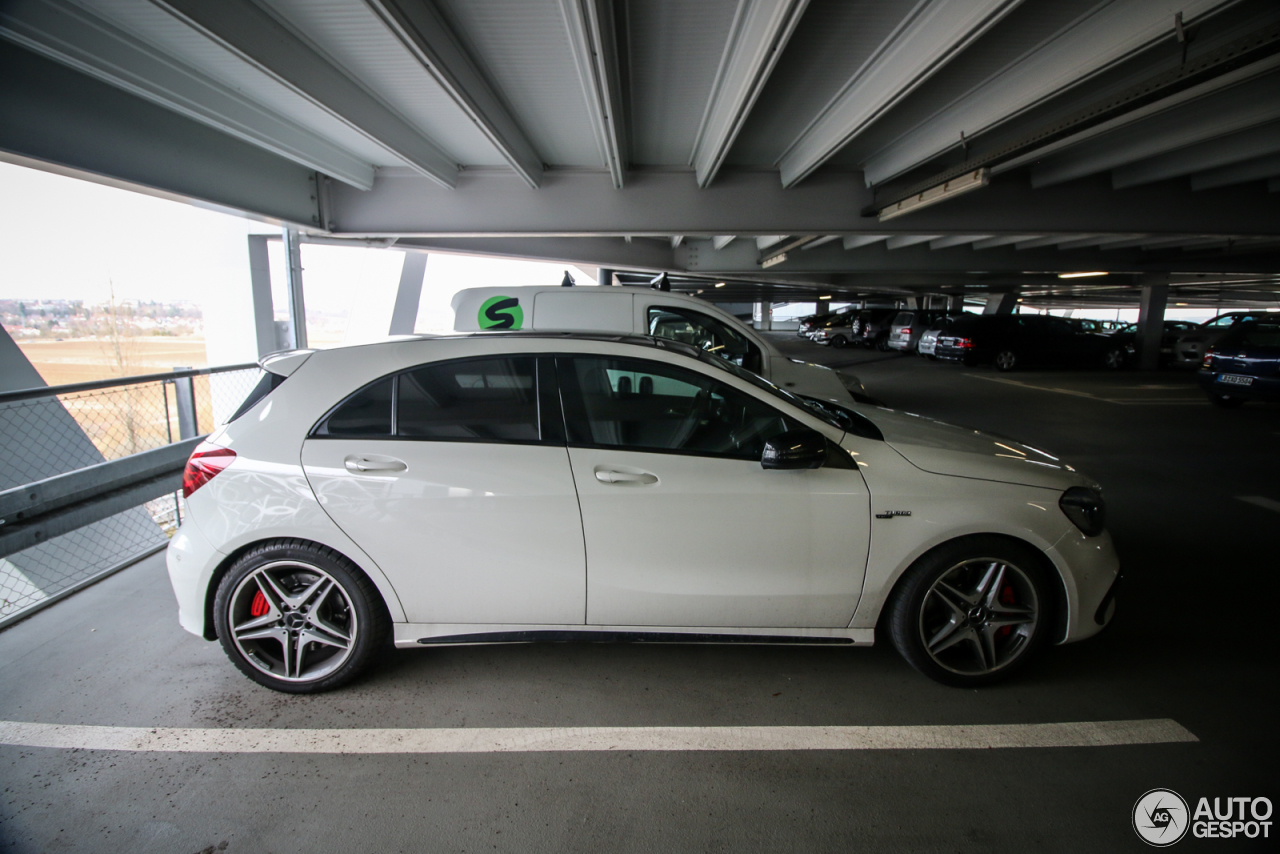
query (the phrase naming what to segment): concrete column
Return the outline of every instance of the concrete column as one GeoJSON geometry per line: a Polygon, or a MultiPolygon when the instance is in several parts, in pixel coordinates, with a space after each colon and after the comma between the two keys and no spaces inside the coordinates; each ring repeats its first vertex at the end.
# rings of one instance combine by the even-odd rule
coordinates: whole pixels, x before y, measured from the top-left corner
{"type": "Polygon", "coordinates": [[[413,334],[418,312],[428,258],[428,254],[421,252],[405,252],[398,288],[388,331],[389,335],[408,335],[413,334]]]}
{"type": "Polygon", "coordinates": [[[772,305],[770,301],[755,302],[753,314],[754,325],[757,330],[762,330],[767,331],[772,329],[772,305]]]}
{"type": "Polygon", "coordinates": [[[298,232],[293,229],[285,229],[283,237],[286,257],[287,285],[290,325],[290,344],[293,349],[307,349],[306,317],[298,232]]]}
{"type": "Polygon", "coordinates": [[[1157,370],[1159,366],[1160,345],[1163,334],[1163,327],[1168,295],[1168,286],[1166,276],[1144,277],[1141,290],[1140,307],[1135,344],[1138,352],[1138,365],[1140,370],[1157,370]]]}
{"type": "Polygon", "coordinates": [[[599,267],[597,274],[598,285],[603,286],[610,286],[614,285],[614,270],[603,267],[599,267]]]}
{"type": "Polygon", "coordinates": [[[267,245],[269,235],[248,235],[248,242],[252,307],[257,353],[259,357],[289,346],[286,342],[281,341],[274,318],[274,308],[271,287],[271,279],[267,245]]]}
{"type": "Polygon", "coordinates": [[[1017,304],[1016,290],[1011,292],[989,294],[983,311],[983,315],[1006,314],[1012,314],[1017,304]]]}
{"type": "Polygon", "coordinates": [[[964,298],[963,294],[954,294],[946,296],[946,309],[949,314],[959,314],[963,312],[964,308],[964,298]]]}

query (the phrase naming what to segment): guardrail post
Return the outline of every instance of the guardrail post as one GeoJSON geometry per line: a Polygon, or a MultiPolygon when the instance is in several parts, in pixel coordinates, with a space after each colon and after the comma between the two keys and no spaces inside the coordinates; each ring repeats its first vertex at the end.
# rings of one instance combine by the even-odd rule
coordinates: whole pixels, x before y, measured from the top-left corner
{"type": "MultiPolygon", "coordinates": [[[[185,440],[199,436],[198,421],[195,399],[193,377],[182,377],[173,380],[174,386],[180,438],[185,440]]],[[[189,370],[189,368],[174,366],[175,371],[189,370]]]]}

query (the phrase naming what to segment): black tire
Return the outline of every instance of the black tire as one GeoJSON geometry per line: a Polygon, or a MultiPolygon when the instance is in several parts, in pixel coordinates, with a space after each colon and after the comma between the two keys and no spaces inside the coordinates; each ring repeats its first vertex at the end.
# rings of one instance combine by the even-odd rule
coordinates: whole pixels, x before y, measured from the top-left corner
{"type": "Polygon", "coordinates": [[[1123,350],[1119,348],[1114,348],[1103,354],[1103,367],[1109,370],[1117,371],[1126,368],[1127,360],[1123,350]]]}
{"type": "Polygon", "coordinates": [[[1225,409],[1236,409],[1242,407],[1246,399],[1236,396],[1209,393],[1209,398],[1210,402],[1219,407],[1225,409]]]}
{"type": "Polygon", "coordinates": [[[884,612],[894,648],[918,671],[939,683],[969,689],[1001,681],[1023,668],[1049,639],[1055,627],[1054,572],[1043,555],[1024,543],[993,535],[979,535],[958,539],[932,550],[914,563],[898,582],[884,612]],[[989,593],[976,592],[977,602],[967,603],[968,613],[959,618],[960,609],[950,607],[938,586],[944,577],[956,585],[951,591],[967,592],[967,582],[961,583],[955,579],[982,579],[992,564],[1003,567],[997,577],[990,577],[989,593]],[[1032,622],[1010,623],[1023,610],[1035,615],[1032,622]],[[968,659],[979,661],[975,667],[963,666],[968,659]],[[990,641],[989,654],[983,638],[990,641]],[[942,634],[950,626],[952,634],[942,634]]]}
{"type": "Polygon", "coordinates": [[[889,344],[889,338],[887,334],[876,339],[874,346],[877,351],[886,352],[890,349],[889,344]]]}
{"type": "Polygon", "coordinates": [[[997,352],[993,359],[993,363],[997,369],[1002,372],[1009,372],[1014,370],[1019,366],[1020,358],[1016,351],[1009,349],[1005,349],[997,352]]]}
{"type": "Polygon", "coordinates": [[[842,334],[838,334],[831,339],[830,344],[833,347],[842,349],[847,345],[848,341],[846,337],[842,334]]]}
{"type": "Polygon", "coordinates": [[[232,663],[251,679],[268,688],[285,693],[306,694],[330,691],[357,677],[390,643],[391,621],[381,594],[363,572],[345,557],[332,549],[302,540],[290,539],[262,543],[238,558],[220,581],[214,604],[214,619],[219,641],[232,663]],[[247,622],[260,623],[245,631],[247,622]],[[300,599],[309,591],[314,591],[308,600],[300,599]],[[239,634],[233,635],[233,619],[239,634]]]}

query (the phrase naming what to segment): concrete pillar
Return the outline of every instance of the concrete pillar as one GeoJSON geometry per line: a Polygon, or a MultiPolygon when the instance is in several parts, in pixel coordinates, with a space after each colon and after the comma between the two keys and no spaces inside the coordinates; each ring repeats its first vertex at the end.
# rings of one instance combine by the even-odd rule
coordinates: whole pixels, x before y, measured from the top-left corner
{"type": "Polygon", "coordinates": [[[293,229],[285,229],[283,237],[286,257],[287,295],[289,306],[289,319],[290,347],[297,349],[304,349],[308,347],[307,340],[306,316],[300,255],[299,233],[293,229]]]}
{"type": "Polygon", "coordinates": [[[597,273],[598,286],[610,286],[614,285],[614,270],[600,266],[597,273]]]}
{"type": "Polygon", "coordinates": [[[1006,314],[1012,314],[1017,304],[1016,290],[1007,292],[989,294],[983,311],[983,315],[1006,314]]]}
{"type": "Polygon", "coordinates": [[[959,314],[963,312],[964,308],[964,298],[963,294],[954,294],[946,296],[946,309],[949,314],[959,314]]]}
{"type": "Polygon", "coordinates": [[[405,252],[400,279],[388,331],[388,335],[408,335],[413,334],[418,313],[428,258],[428,254],[421,252],[405,252]]]}
{"type": "Polygon", "coordinates": [[[767,331],[772,329],[772,305],[770,301],[755,302],[753,313],[754,326],[758,330],[762,330],[767,331]]]}
{"type": "Polygon", "coordinates": [[[256,345],[259,358],[265,355],[289,347],[287,341],[283,341],[274,318],[274,308],[271,287],[271,279],[267,245],[269,235],[248,235],[248,242],[252,306],[256,345]]]}
{"type": "Polygon", "coordinates": [[[1160,345],[1163,334],[1164,318],[1168,295],[1168,284],[1165,276],[1144,277],[1141,290],[1140,307],[1135,344],[1138,352],[1138,365],[1140,370],[1157,370],[1159,366],[1160,345]]]}

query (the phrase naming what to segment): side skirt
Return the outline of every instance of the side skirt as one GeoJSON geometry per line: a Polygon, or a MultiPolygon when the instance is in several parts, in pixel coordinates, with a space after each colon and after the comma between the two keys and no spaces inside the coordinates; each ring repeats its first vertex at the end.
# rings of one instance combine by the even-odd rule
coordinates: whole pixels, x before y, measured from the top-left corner
{"type": "Polygon", "coordinates": [[[871,646],[874,640],[874,629],[741,628],[627,627],[553,627],[397,624],[395,628],[396,647],[531,643],[625,643],[799,645],[822,646],[871,646]]]}

